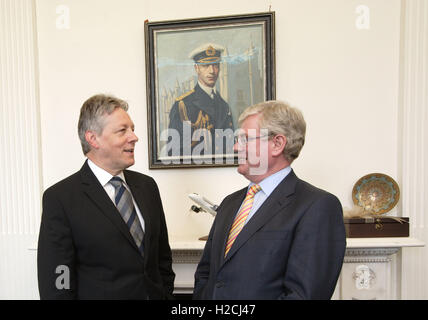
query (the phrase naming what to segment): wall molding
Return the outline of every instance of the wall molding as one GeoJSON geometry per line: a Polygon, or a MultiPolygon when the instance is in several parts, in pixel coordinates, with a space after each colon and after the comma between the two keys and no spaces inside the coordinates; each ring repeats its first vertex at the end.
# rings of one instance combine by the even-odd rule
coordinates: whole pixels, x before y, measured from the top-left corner
{"type": "MultiPolygon", "coordinates": [[[[428,243],[427,226],[427,217],[428,200],[426,196],[428,192],[428,146],[428,129],[426,125],[428,121],[428,2],[424,0],[402,0],[401,30],[400,85],[400,99],[399,124],[401,128],[400,144],[399,163],[401,167],[401,205],[403,216],[410,216],[410,236],[428,243]]],[[[403,250],[402,261],[402,299],[428,299],[428,278],[425,271],[428,260],[428,247],[423,248],[403,250]]]]}
{"type": "Polygon", "coordinates": [[[1,66],[0,95],[0,169],[2,173],[2,191],[0,195],[0,234],[37,234],[40,220],[42,182],[41,165],[40,122],[38,91],[37,49],[36,36],[35,5],[34,0],[1,0],[0,5],[0,62],[1,66]]]}

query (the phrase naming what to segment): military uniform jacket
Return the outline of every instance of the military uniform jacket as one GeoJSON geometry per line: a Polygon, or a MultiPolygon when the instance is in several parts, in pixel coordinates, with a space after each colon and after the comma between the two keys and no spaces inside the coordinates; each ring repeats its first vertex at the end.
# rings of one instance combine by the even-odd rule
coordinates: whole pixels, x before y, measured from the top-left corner
{"type": "MultiPolygon", "coordinates": [[[[180,154],[183,154],[183,121],[191,121],[191,137],[197,129],[207,129],[201,131],[210,132],[210,137],[205,134],[201,134],[198,141],[191,141],[191,150],[202,141],[208,144],[208,148],[204,151],[210,150],[216,154],[215,143],[215,129],[231,129],[232,133],[234,129],[233,125],[232,116],[228,103],[217,93],[213,99],[197,85],[194,89],[177,98],[170,112],[170,119],[169,128],[177,130],[180,135],[180,154]]],[[[229,134],[229,138],[233,138],[233,134],[229,134]]],[[[225,151],[217,150],[217,152],[223,153],[225,151]]],[[[225,146],[225,140],[222,145],[225,146]]],[[[204,152],[206,154],[211,152],[204,152]]]]}

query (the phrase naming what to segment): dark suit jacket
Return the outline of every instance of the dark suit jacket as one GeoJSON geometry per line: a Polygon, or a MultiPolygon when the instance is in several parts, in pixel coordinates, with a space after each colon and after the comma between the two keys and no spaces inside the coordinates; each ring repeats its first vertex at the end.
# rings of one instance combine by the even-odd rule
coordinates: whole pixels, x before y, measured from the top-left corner
{"type": "MultiPolygon", "coordinates": [[[[180,154],[184,153],[182,144],[183,136],[183,123],[180,115],[179,106],[181,100],[185,105],[188,118],[193,125],[197,121],[200,111],[204,117],[208,114],[209,120],[208,125],[212,125],[211,133],[212,149],[212,153],[233,153],[233,142],[229,151],[225,149],[226,145],[225,138],[223,142],[223,148],[216,150],[215,140],[216,141],[215,129],[231,129],[232,131],[230,137],[232,143],[233,139],[233,122],[230,108],[226,101],[217,93],[214,99],[212,99],[208,96],[206,92],[201,89],[199,85],[196,85],[194,89],[186,94],[178,98],[172,107],[170,113],[170,119],[169,128],[177,130],[181,136],[180,149],[180,154]]],[[[191,135],[193,136],[194,131],[192,128],[191,135]]],[[[222,138],[221,136],[217,136],[217,139],[222,138]]],[[[199,140],[202,141],[203,137],[199,140]]]]}
{"type": "Polygon", "coordinates": [[[226,197],[220,205],[201,259],[195,274],[194,299],[331,299],[341,268],[345,251],[346,243],[341,204],[336,197],[301,180],[292,172],[282,181],[248,222],[237,237],[226,258],[224,260],[225,245],[233,220],[245,197],[247,187],[226,197]]]}
{"type": "Polygon", "coordinates": [[[172,270],[172,261],[163,209],[157,185],[152,178],[136,172],[125,170],[124,175],[145,221],[144,258],[140,254],[128,228],[111,200],[89,167],[86,161],[81,170],[46,190],[43,196],[43,211],[38,244],[38,275],[40,299],[163,299],[172,295],[175,275],[172,270]],[[61,265],[67,266],[70,272],[70,289],[57,289],[56,282],[60,276],[67,275],[63,272],[56,273],[57,267],[61,265]]]}

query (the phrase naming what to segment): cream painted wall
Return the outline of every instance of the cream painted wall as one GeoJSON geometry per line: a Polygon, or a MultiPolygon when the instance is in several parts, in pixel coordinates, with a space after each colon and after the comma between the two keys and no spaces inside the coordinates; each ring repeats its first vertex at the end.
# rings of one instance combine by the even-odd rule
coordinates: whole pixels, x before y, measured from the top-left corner
{"type": "Polygon", "coordinates": [[[400,17],[400,0],[372,0],[363,2],[370,10],[370,29],[358,30],[355,25],[358,15],[355,10],[362,1],[346,0],[320,0],[235,1],[217,0],[215,6],[201,6],[200,1],[124,0],[36,0],[39,56],[42,155],[44,189],[79,169],[84,160],[77,136],[77,122],[80,106],[90,96],[96,93],[110,93],[127,100],[130,105],[130,113],[136,125],[136,132],[140,139],[136,151],[136,164],[131,168],[154,177],[160,187],[170,235],[192,237],[198,237],[208,233],[212,220],[210,215],[189,214],[189,207],[193,204],[187,197],[188,193],[197,192],[218,203],[228,194],[246,185],[247,181],[236,173],[236,168],[148,170],[147,143],[147,112],[145,84],[144,20],[156,21],[269,11],[269,6],[276,14],[276,60],[277,98],[287,101],[302,110],[308,123],[307,142],[293,166],[298,176],[337,195],[345,206],[351,206],[351,193],[353,185],[362,175],[373,172],[383,172],[397,179],[398,140],[397,135],[400,17]],[[58,5],[65,5],[70,11],[70,29],[60,29],[56,27],[58,5]]]}

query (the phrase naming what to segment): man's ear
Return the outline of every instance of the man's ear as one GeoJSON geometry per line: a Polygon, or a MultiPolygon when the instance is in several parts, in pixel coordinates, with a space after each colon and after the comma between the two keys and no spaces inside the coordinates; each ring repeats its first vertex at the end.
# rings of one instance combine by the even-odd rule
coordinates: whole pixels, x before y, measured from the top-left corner
{"type": "Polygon", "coordinates": [[[287,138],[283,135],[277,135],[272,138],[273,147],[272,150],[272,155],[274,156],[278,156],[282,154],[287,142],[287,138]]]}
{"type": "Polygon", "coordinates": [[[88,131],[85,132],[85,138],[87,142],[91,147],[93,149],[97,149],[99,148],[99,144],[96,133],[93,131],[88,130],[88,131]]]}

